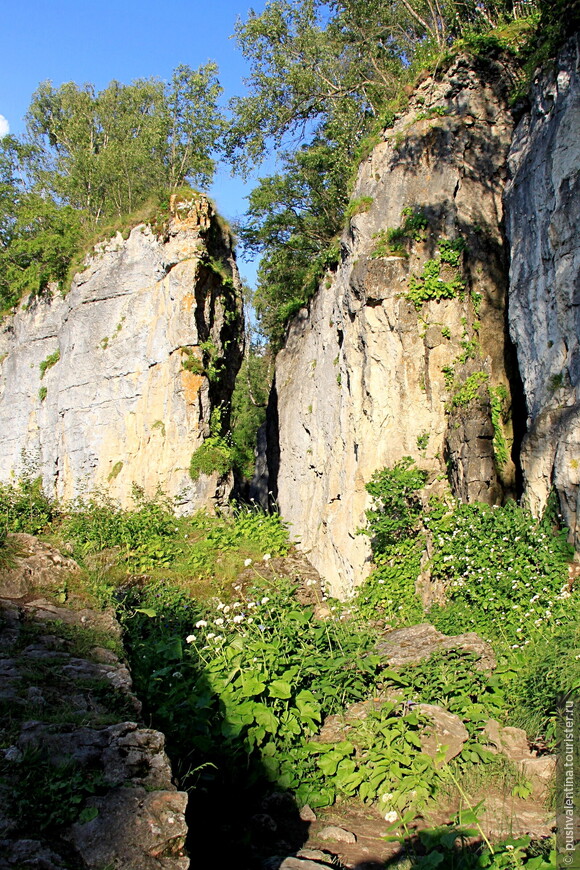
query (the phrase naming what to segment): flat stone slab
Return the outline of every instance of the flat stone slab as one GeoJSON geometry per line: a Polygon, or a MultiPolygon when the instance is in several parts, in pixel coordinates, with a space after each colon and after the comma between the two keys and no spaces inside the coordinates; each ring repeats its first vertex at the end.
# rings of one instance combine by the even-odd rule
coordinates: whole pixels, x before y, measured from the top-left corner
{"type": "Polygon", "coordinates": [[[400,667],[416,665],[429,658],[433,653],[445,650],[457,650],[476,654],[479,660],[474,666],[480,671],[492,671],[497,663],[492,647],[475,632],[470,632],[454,636],[446,636],[429,623],[422,624],[396,629],[385,634],[377,644],[377,650],[384,658],[388,667],[400,667]]]}

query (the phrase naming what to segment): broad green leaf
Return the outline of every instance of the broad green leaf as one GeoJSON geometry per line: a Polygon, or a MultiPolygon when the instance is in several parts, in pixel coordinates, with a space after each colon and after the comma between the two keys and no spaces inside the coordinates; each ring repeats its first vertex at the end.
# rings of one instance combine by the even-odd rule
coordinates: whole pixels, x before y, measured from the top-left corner
{"type": "Polygon", "coordinates": [[[269,684],[268,691],[271,698],[286,699],[291,698],[292,692],[291,684],[283,680],[274,680],[269,684]]]}

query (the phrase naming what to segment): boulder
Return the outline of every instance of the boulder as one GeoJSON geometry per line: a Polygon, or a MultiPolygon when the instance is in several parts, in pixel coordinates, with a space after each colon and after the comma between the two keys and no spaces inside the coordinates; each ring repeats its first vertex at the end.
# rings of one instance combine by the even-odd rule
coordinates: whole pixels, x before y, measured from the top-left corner
{"type": "Polygon", "coordinates": [[[455,636],[446,636],[427,622],[387,632],[377,644],[377,650],[385,658],[385,664],[391,667],[401,667],[418,664],[427,659],[434,653],[444,650],[458,650],[476,654],[479,659],[475,666],[478,670],[491,671],[497,666],[495,656],[491,646],[473,631],[455,636]]]}

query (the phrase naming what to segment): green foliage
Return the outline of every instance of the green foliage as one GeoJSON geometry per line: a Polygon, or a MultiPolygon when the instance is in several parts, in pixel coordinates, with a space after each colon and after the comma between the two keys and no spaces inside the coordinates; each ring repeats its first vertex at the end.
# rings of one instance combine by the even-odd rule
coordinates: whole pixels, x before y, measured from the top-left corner
{"type": "Polygon", "coordinates": [[[254,344],[249,340],[249,348],[238,374],[232,400],[231,431],[231,439],[234,452],[234,468],[243,478],[249,479],[253,476],[255,465],[255,453],[257,433],[266,418],[266,409],[273,371],[273,357],[267,348],[254,344]]]}
{"type": "Polygon", "coordinates": [[[12,485],[0,483],[0,529],[12,532],[23,532],[31,534],[39,534],[51,523],[56,513],[56,504],[43,493],[41,477],[32,477],[31,472],[27,472],[20,477],[16,484],[12,485]]]}
{"type": "Polygon", "coordinates": [[[430,434],[428,431],[417,436],[417,448],[422,452],[426,450],[429,442],[430,434]]]}
{"type": "Polygon", "coordinates": [[[495,387],[489,387],[489,391],[491,410],[491,418],[494,431],[493,445],[495,461],[501,470],[506,465],[509,459],[508,449],[506,439],[503,430],[503,425],[509,418],[509,395],[507,389],[504,384],[500,384],[495,387]]]}
{"type": "Polygon", "coordinates": [[[438,704],[461,718],[473,738],[489,718],[502,719],[508,706],[505,675],[500,672],[491,676],[477,668],[477,656],[457,649],[435,653],[419,665],[402,669],[398,674],[390,673],[389,677],[391,684],[404,690],[406,698],[411,698],[419,702],[438,704]]]}
{"type": "Polygon", "coordinates": [[[463,293],[465,286],[464,280],[460,273],[462,257],[466,247],[463,239],[460,237],[452,241],[444,239],[440,240],[438,246],[439,250],[436,258],[427,260],[420,276],[411,275],[409,279],[409,291],[406,296],[414,303],[418,310],[424,302],[428,301],[454,298],[463,293]],[[441,275],[442,265],[449,266],[456,270],[456,274],[447,281],[441,275]]]}
{"type": "Polygon", "coordinates": [[[434,106],[423,112],[418,113],[416,117],[415,116],[415,121],[419,121],[433,118],[446,116],[450,111],[444,106],[434,106]]]}
{"type": "Polygon", "coordinates": [[[240,238],[246,250],[262,254],[254,303],[262,329],[276,347],[283,341],[286,323],[308,300],[316,291],[320,280],[328,269],[334,269],[339,262],[340,248],[336,238],[342,227],[348,197],[343,163],[353,146],[351,133],[337,141],[330,129],[327,136],[321,136],[293,155],[282,154],[283,172],[262,179],[250,195],[247,221],[240,229],[240,238]]]}
{"type": "Polygon", "coordinates": [[[395,838],[404,844],[412,870],[434,870],[438,868],[445,870],[479,870],[486,867],[492,870],[513,870],[524,867],[530,870],[553,870],[556,865],[556,852],[551,841],[539,851],[530,837],[510,838],[492,846],[486,838],[482,841],[482,829],[479,822],[478,815],[480,803],[475,808],[461,809],[453,823],[435,828],[428,828],[420,831],[410,843],[403,837],[395,838]]]}
{"type": "Polygon", "coordinates": [[[134,490],[134,510],[122,510],[117,503],[102,494],[78,500],[62,520],[61,535],[73,545],[74,558],[83,562],[102,551],[117,551],[116,562],[131,572],[160,572],[163,577],[173,576],[177,582],[210,577],[225,582],[238,570],[246,558],[261,558],[261,554],[282,555],[288,551],[288,536],[284,524],[277,515],[269,516],[258,510],[236,509],[231,517],[211,517],[202,510],[190,517],[175,518],[171,504],[162,498],[147,500],[139,489],[134,490]]]}
{"type": "Polygon", "coordinates": [[[411,457],[404,457],[395,466],[375,472],[366,488],[373,499],[373,506],[366,511],[367,527],[361,531],[371,537],[375,569],[361,586],[356,598],[357,606],[364,616],[378,615],[401,624],[411,623],[421,618],[423,610],[415,594],[415,582],[420,570],[423,542],[419,532],[419,521],[422,510],[422,502],[417,493],[424,487],[427,476],[425,472],[416,468],[411,457]]]}
{"type": "Polygon", "coordinates": [[[57,349],[44,360],[39,365],[41,380],[45,374],[48,370],[59,362],[60,358],[60,351],[61,350],[57,349]]]}
{"type": "Polygon", "coordinates": [[[67,512],[62,529],[64,535],[73,544],[75,556],[82,558],[88,554],[118,547],[130,565],[143,562],[143,557],[147,557],[150,563],[167,562],[170,557],[175,524],[171,511],[171,505],[162,500],[147,500],[136,486],[133,495],[135,503],[134,510],[122,510],[116,502],[101,493],[77,499],[67,512]]]}
{"type": "Polygon", "coordinates": [[[166,587],[126,600],[127,615],[126,624],[134,661],[134,674],[140,693],[181,752],[196,763],[211,762],[217,766],[213,776],[247,790],[256,776],[255,761],[271,780],[286,788],[298,777],[298,797],[303,801],[308,796],[316,806],[331,803],[337,786],[328,791],[308,776],[316,767],[309,740],[325,716],[338,711],[345,704],[364,698],[376,680],[378,658],[371,654],[373,637],[337,620],[322,622],[313,619],[312,610],[297,603],[292,585],[280,580],[269,586],[260,581],[257,569],[257,583],[229,602],[215,599],[203,608],[184,599],[166,587]],[[233,782],[239,769],[241,781],[233,782]]]}
{"type": "Polygon", "coordinates": [[[115,479],[120,473],[123,467],[123,461],[118,460],[113,466],[107,478],[109,482],[115,479]]]}
{"type": "Polygon", "coordinates": [[[221,478],[232,469],[234,460],[233,450],[227,439],[218,435],[210,435],[192,454],[189,471],[191,478],[195,481],[199,479],[200,475],[210,475],[216,472],[221,478]]]}
{"type": "Polygon", "coordinates": [[[6,136],[0,142],[0,312],[8,309],[26,295],[43,293],[52,281],[64,288],[70,278],[70,271],[82,264],[82,253],[91,248],[90,237],[96,227],[105,227],[114,216],[122,220],[123,230],[129,221],[127,216],[144,207],[148,200],[156,200],[157,209],[164,195],[178,190],[187,179],[206,186],[211,180],[215,166],[211,155],[225,123],[216,105],[220,93],[215,64],[209,63],[195,71],[181,64],[167,85],[155,79],[137,81],[127,86],[114,81],[99,93],[90,83],[81,87],[70,81],[55,89],[49,82],[42,83],[34,94],[28,111],[26,141],[6,136]]]}
{"type": "Polygon", "coordinates": [[[385,555],[375,550],[374,557],[374,569],[367,579],[359,586],[355,600],[357,611],[366,619],[384,619],[388,625],[411,625],[421,621],[424,617],[424,610],[415,592],[415,584],[421,569],[422,540],[417,539],[409,541],[401,541],[394,552],[388,551],[385,555]]]}
{"type": "Polygon", "coordinates": [[[373,197],[367,196],[361,196],[349,202],[345,212],[345,218],[349,220],[356,215],[364,213],[368,211],[372,205],[374,201],[373,197]]]}
{"type": "Polygon", "coordinates": [[[535,635],[533,641],[513,653],[513,665],[515,673],[510,682],[510,719],[516,725],[525,729],[533,739],[545,739],[554,746],[560,738],[562,699],[572,694],[576,697],[580,689],[580,607],[577,593],[564,598],[566,606],[559,605],[559,610],[553,621],[547,620],[540,633],[535,635]]]}
{"type": "Polygon", "coordinates": [[[193,348],[187,347],[181,347],[180,351],[182,355],[182,359],[181,363],[184,370],[196,375],[203,375],[205,372],[203,362],[196,354],[193,348]]]}
{"type": "Polygon", "coordinates": [[[418,522],[422,509],[422,502],[417,493],[425,485],[427,473],[415,467],[412,458],[407,456],[403,458],[391,468],[386,468],[374,473],[366,488],[374,500],[373,507],[366,511],[367,527],[363,532],[372,536],[373,552],[384,554],[391,554],[399,542],[414,537],[418,528],[418,522]]]}
{"type": "Polygon", "coordinates": [[[187,179],[207,185],[213,174],[213,163],[209,154],[224,125],[215,104],[221,90],[216,77],[216,65],[209,63],[195,71],[183,64],[175,69],[171,83],[165,84],[155,79],[140,79],[127,86],[114,81],[99,93],[90,83],[81,87],[70,81],[55,89],[49,82],[42,83],[33,96],[27,116],[27,136],[37,149],[36,163],[30,168],[36,181],[52,190],[57,198],[85,211],[96,224],[105,216],[126,214],[134,209],[156,189],[176,189],[187,179]]]}
{"type": "Polygon", "coordinates": [[[219,380],[223,373],[225,368],[225,363],[214,341],[210,337],[195,347],[181,347],[180,351],[182,355],[182,368],[187,371],[196,375],[205,375],[211,383],[219,380]]]}
{"type": "Polygon", "coordinates": [[[530,513],[509,501],[504,507],[491,507],[481,504],[456,504],[452,509],[434,508],[423,521],[433,537],[434,549],[431,565],[431,578],[444,584],[449,604],[442,609],[435,608],[430,615],[437,627],[449,634],[475,629],[485,637],[505,643],[516,648],[526,646],[548,626],[563,618],[567,588],[568,564],[572,550],[566,543],[565,531],[555,536],[548,526],[533,519],[530,513]]]}
{"type": "Polygon", "coordinates": [[[47,393],[47,388],[46,386],[42,386],[39,390],[38,395],[39,401],[42,402],[46,399],[47,393]]]}
{"type": "Polygon", "coordinates": [[[401,212],[404,219],[400,227],[382,230],[372,237],[378,241],[370,255],[372,259],[383,257],[391,254],[407,256],[410,242],[425,239],[425,231],[428,226],[428,221],[422,210],[407,207],[401,212]]]}
{"type": "Polygon", "coordinates": [[[18,764],[18,778],[11,776],[13,765],[4,761],[0,768],[0,781],[8,785],[8,810],[21,831],[31,836],[37,836],[39,832],[54,832],[55,828],[89,820],[99,814],[93,809],[83,810],[87,797],[107,790],[101,774],[95,771],[81,770],[73,760],[54,765],[37,749],[28,749],[18,764]]]}
{"type": "Polygon", "coordinates": [[[489,374],[485,372],[480,371],[469,375],[453,394],[450,404],[450,409],[463,408],[467,407],[476,399],[481,397],[480,388],[489,381],[489,374]]]}

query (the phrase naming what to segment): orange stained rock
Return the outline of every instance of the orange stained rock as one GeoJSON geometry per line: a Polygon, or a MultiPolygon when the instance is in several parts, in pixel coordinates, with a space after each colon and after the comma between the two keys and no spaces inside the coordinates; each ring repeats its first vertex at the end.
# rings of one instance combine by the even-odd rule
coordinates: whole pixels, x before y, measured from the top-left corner
{"type": "Polygon", "coordinates": [[[195,374],[183,368],[180,373],[183,389],[184,389],[186,404],[194,404],[197,399],[198,395],[203,383],[204,379],[202,375],[195,374]]]}

